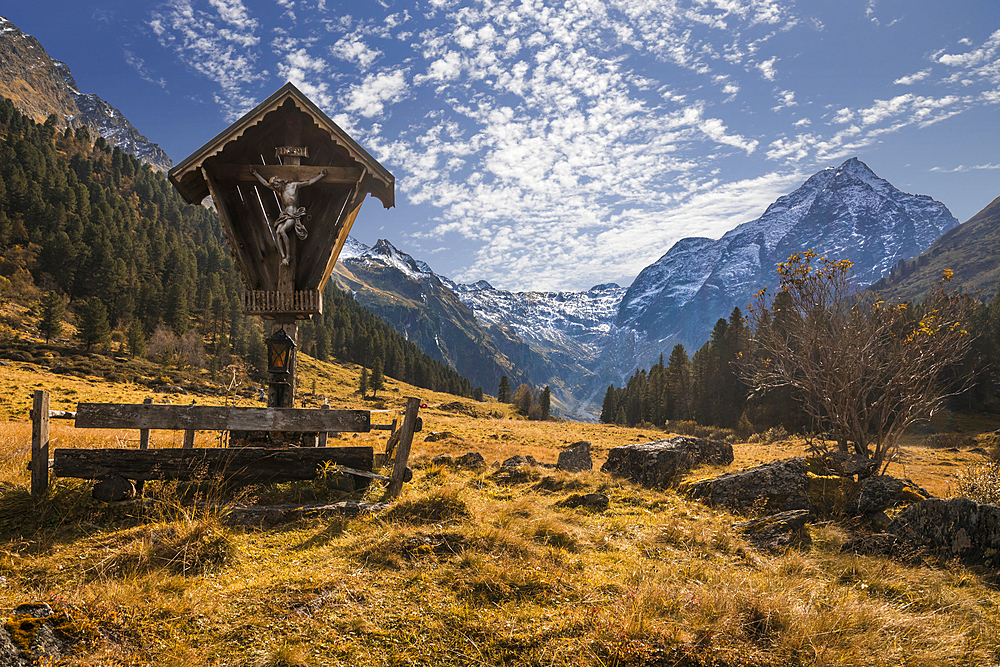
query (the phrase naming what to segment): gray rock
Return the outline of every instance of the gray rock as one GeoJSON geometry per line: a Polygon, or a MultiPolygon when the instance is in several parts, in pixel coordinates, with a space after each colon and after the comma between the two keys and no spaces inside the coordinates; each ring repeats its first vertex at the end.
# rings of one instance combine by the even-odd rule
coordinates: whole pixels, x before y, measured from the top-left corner
{"type": "Polygon", "coordinates": [[[46,623],[42,623],[37,627],[30,646],[30,651],[39,664],[50,664],[61,659],[68,649],[72,646],[72,642],[67,641],[57,636],[52,627],[46,623]]]}
{"type": "Polygon", "coordinates": [[[887,529],[912,549],[919,549],[945,560],[956,559],[968,565],[980,565],[995,569],[1000,568],[1000,506],[978,503],[966,498],[939,499],[929,498],[909,506],[896,517],[887,529]]]}
{"type": "Polygon", "coordinates": [[[707,463],[729,465],[733,460],[732,445],[721,441],[682,436],[648,443],[640,443],[616,447],[609,451],[608,458],[600,471],[626,478],[648,487],[667,487],[677,482],[680,477],[697,465],[707,463]]]}
{"type": "Polygon", "coordinates": [[[907,479],[899,479],[886,475],[882,475],[863,480],[857,498],[849,508],[855,515],[876,517],[887,509],[901,505],[920,501],[932,497],[929,493],[907,479]]]}
{"type": "Polygon", "coordinates": [[[136,488],[132,481],[117,475],[112,475],[95,483],[92,493],[93,498],[105,502],[117,502],[133,498],[136,493],[136,488]]]}
{"type": "Polygon", "coordinates": [[[593,469],[593,464],[591,456],[591,443],[587,441],[580,441],[563,450],[559,454],[556,469],[574,472],[589,471],[593,469]]]}
{"type": "Polygon", "coordinates": [[[531,456],[516,455],[503,461],[501,465],[502,468],[515,468],[527,465],[537,467],[539,463],[531,456]]]}
{"type": "Polygon", "coordinates": [[[723,475],[717,478],[698,481],[687,485],[684,490],[689,497],[701,500],[712,506],[720,506],[738,510],[746,510],[752,508],[768,508],[775,511],[812,510],[809,494],[808,468],[804,458],[792,458],[766,464],[749,469],[723,475]]]}
{"type": "Polygon", "coordinates": [[[455,466],[470,469],[478,469],[486,467],[485,459],[479,452],[469,452],[455,459],[455,466]]]}
{"type": "Polygon", "coordinates": [[[38,603],[28,603],[20,605],[13,610],[11,615],[16,618],[22,617],[39,618],[46,618],[55,614],[54,610],[47,603],[42,602],[38,603]]]}
{"type": "Polygon", "coordinates": [[[779,513],[741,523],[733,524],[756,549],[763,551],[778,553],[794,546],[801,547],[808,547],[811,543],[811,538],[806,527],[806,523],[811,513],[807,508],[779,513]]]}
{"type": "Polygon", "coordinates": [[[2,625],[0,625],[0,667],[28,667],[29,662],[26,658],[14,643],[9,635],[2,625]]]}
{"type": "Polygon", "coordinates": [[[424,439],[425,442],[436,442],[453,436],[452,432],[446,431],[441,432],[432,432],[426,435],[424,439]]]}

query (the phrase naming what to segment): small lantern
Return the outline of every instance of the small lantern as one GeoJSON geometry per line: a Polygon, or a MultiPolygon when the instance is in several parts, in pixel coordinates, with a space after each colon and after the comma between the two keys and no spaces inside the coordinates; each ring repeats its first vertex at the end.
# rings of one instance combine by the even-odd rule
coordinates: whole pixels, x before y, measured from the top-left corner
{"type": "Polygon", "coordinates": [[[296,344],[288,335],[282,327],[265,340],[268,354],[268,372],[278,374],[289,374],[291,370],[292,358],[296,344]]]}

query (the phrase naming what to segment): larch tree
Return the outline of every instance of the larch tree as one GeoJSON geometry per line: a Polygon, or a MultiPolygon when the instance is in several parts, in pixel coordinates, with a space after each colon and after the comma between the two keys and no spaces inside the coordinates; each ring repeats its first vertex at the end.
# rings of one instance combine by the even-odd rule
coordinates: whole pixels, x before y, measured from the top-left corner
{"type": "Polygon", "coordinates": [[[958,391],[951,373],[967,352],[973,339],[967,328],[974,307],[971,299],[945,289],[951,271],[946,271],[937,289],[919,306],[886,303],[874,293],[856,288],[851,261],[837,261],[807,250],[793,254],[787,262],[779,264],[780,290],[786,294],[779,302],[762,289],[751,308],[750,324],[757,353],[744,355],[740,368],[742,376],[756,393],[789,386],[815,425],[832,433],[841,451],[848,451],[884,470],[897,454],[899,439],[908,427],[931,418],[947,398],[958,391]]]}

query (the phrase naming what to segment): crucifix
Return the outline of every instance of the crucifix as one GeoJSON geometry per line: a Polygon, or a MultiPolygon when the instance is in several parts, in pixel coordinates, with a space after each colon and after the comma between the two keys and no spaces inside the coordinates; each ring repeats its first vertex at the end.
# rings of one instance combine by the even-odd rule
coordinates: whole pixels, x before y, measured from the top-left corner
{"type": "Polygon", "coordinates": [[[263,185],[274,191],[278,196],[281,203],[281,213],[273,223],[276,242],[281,258],[281,264],[288,266],[290,262],[290,249],[288,231],[293,229],[300,240],[305,240],[308,235],[308,231],[301,219],[306,215],[306,208],[298,206],[298,191],[300,187],[312,185],[318,182],[328,174],[327,169],[323,170],[313,178],[303,181],[288,181],[275,177],[265,180],[255,169],[251,168],[251,173],[263,185]]]}

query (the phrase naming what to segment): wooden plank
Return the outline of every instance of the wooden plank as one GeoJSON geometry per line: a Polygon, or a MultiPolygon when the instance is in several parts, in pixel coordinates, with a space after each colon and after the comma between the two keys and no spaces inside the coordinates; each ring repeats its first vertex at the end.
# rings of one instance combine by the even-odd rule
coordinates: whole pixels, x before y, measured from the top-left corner
{"type": "Polygon", "coordinates": [[[80,403],[77,409],[76,428],[109,428],[132,429],[282,431],[317,432],[331,431],[370,432],[370,412],[362,410],[326,410],[283,408],[257,408],[225,406],[80,403]]]}
{"type": "Polygon", "coordinates": [[[394,499],[399,497],[406,477],[408,459],[418,416],[420,400],[416,398],[408,398],[406,409],[401,427],[399,431],[400,437],[395,456],[392,478],[389,484],[388,493],[389,497],[394,499]]]}
{"type": "Polygon", "coordinates": [[[49,467],[48,463],[49,437],[49,395],[47,391],[35,390],[33,397],[32,420],[31,462],[31,487],[30,492],[33,497],[42,497],[47,492],[49,467]]]}
{"type": "Polygon", "coordinates": [[[319,469],[328,463],[340,465],[361,471],[371,471],[373,456],[373,447],[344,447],[340,448],[289,448],[285,449],[253,448],[156,449],[146,450],[114,449],[54,449],[53,475],[89,479],[99,479],[112,474],[135,480],[167,479],[171,480],[211,479],[220,476],[231,481],[260,483],[314,479],[319,469]]]}
{"type": "Polygon", "coordinates": [[[322,184],[346,184],[355,185],[362,175],[362,169],[348,167],[277,165],[241,165],[217,164],[213,166],[213,171],[218,181],[237,182],[241,184],[260,186],[259,182],[251,172],[251,168],[255,169],[265,180],[275,177],[288,181],[307,181],[318,175],[325,169],[328,173],[317,183],[322,184]]]}

